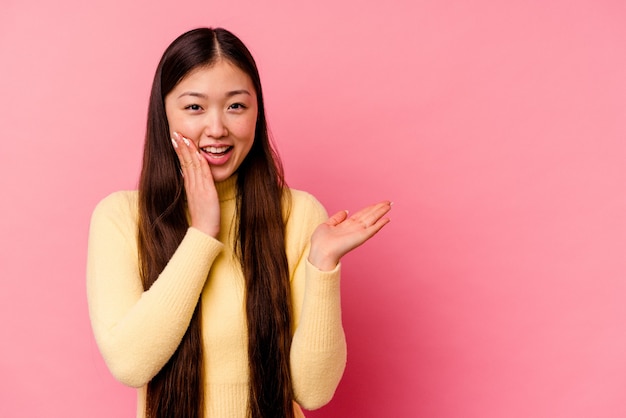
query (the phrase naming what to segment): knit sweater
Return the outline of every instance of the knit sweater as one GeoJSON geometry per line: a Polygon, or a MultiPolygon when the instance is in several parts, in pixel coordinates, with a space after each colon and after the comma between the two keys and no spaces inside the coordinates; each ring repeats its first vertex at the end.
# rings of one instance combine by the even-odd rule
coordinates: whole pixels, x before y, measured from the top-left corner
{"type": "MultiPolygon", "coordinates": [[[[188,229],[181,243],[158,278],[148,291],[144,291],[139,272],[137,235],[138,221],[138,191],[122,191],[111,194],[98,204],[92,216],[89,239],[87,270],[87,292],[91,322],[97,344],[108,367],[116,379],[127,385],[138,388],[137,417],[145,417],[145,400],[147,384],[165,364],[177,348],[188,326],[198,299],[202,298],[202,325],[205,392],[205,417],[210,418],[243,418],[247,415],[249,379],[244,283],[241,267],[233,252],[234,228],[236,217],[236,185],[234,177],[216,185],[220,199],[221,225],[219,236],[214,238],[192,227],[188,229]]],[[[290,357],[293,388],[296,402],[306,409],[320,408],[331,399],[343,373],[346,357],[346,346],[341,320],[339,274],[339,265],[333,271],[320,271],[308,261],[311,234],[318,225],[328,219],[325,210],[315,198],[304,192],[291,189],[291,204],[286,223],[286,248],[291,286],[293,335],[290,357]]]]}

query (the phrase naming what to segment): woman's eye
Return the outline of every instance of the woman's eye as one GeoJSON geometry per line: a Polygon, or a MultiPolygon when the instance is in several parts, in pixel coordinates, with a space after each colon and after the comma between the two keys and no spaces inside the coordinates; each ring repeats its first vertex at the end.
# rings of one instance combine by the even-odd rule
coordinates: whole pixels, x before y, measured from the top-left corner
{"type": "Polygon", "coordinates": [[[198,111],[201,110],[201,106],[200,106],[196,104],[192,104],[187,106],[184,108],[190,110],[194,111],[198,111]]]}
{"type": "Polygon", "coordinates": [[[237,110],[241,109],[245,109],[245,105],[241,103],[234,103],[229,106],[229,109],[237,110]]]}

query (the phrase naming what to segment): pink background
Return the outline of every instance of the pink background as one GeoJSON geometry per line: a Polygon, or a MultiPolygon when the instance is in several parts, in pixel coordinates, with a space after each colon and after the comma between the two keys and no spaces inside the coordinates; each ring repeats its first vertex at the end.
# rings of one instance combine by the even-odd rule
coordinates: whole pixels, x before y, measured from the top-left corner
{"type": "Polygon", "coordinates": [[[3,0],[0,10],[0,119],[3,127],[0,167],[2,202],[0,260],[0,417],[134,417],[135,391],[115,382],[105,367],[91,335],[85,296],[85,265],[88,224],[93,206],[108,193],[137,186],[149,88],[160,53],[176,35],[196,26],[225,26],[241,36],[257,58],[263,79],[270,122],[291,186],[313,192],[330,210],[353,209],[384,197],[395,201],[391,224],[374,240],[344,260],[343,297],[349,356],[347,371],[332,403],[307,417],[518,417],[617,418],[626,414],[626,2],[589,0],[478,0],[259,2],[173,1],[43,1],[3,0]]]}

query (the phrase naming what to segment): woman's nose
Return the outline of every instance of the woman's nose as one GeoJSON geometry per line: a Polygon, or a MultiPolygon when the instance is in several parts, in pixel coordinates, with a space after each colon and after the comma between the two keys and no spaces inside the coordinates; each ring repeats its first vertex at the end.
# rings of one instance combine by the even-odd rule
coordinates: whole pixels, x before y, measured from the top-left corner
{"type": "Polygon", "coordinates": [[[219,112],[208,112],[207,117],[205,121],[205,127],[204,132],[206,136],[214,138],[220,138],[228,135],[228,132],[224,123],[222,116],[219,112]]]}

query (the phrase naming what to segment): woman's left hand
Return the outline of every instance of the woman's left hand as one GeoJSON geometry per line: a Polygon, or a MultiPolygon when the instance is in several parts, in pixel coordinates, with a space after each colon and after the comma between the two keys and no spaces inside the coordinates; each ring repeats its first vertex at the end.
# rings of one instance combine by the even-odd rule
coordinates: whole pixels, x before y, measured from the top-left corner
{"type": "Polygon", "coordinates": [[[361,245],[373,236],[391,220],[383,216],[388,213],[392,204],[389,200],[364,208],[349,217],[347,211],[341,211],[333,215],[325,222],[317,227],[311,238],[311,248],[308,261],[320,270],[333,270],[344,255],[361,245]]]}

